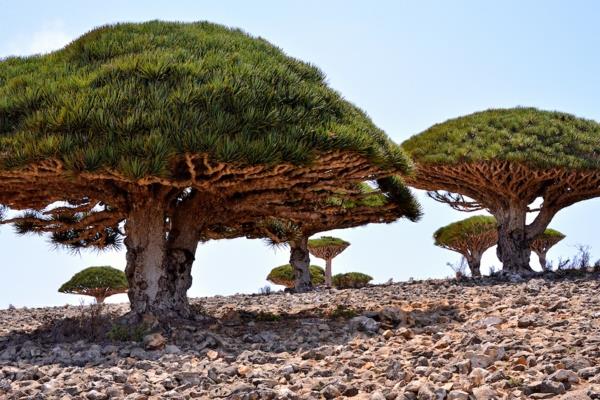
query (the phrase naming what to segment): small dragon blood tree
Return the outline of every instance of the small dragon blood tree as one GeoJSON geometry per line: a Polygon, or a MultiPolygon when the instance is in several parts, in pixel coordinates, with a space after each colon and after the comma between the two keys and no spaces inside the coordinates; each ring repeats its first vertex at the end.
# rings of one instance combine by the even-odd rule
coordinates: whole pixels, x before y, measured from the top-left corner
{"type": "Polygon", "coordinates": [[[450,120],[436,125],[404,142],[402,147],[413,156],[417,172],[411,177],[407,177],[407,183],[417,188],[432,191],[430,196],[460,210],[469,211],[485,209],[496,218],[498,226],[498,239],[497,254],[506,271],[528,275],[532,270],[529,264],[532,241],[543,233],[557,212],[577,202],[600,196],[600,123],[559,112],[543,111],[532,108],[514,108],[489,110],[450,120]],[[531,222],[527,223],[527,213],[537,213],[531,222]],[[538,208],[530,206],[537,199],[543,200],[538,208]]]}
{"type": "Polygon", "coordinates": [[[128,286],[126,276],[124,272],[118,269],[108,266],[93,266],[85,269],[77,273],[68,281],[61,286],[58,291],[64,293],[83,295],[91,296],[95,298],[97,303],[103,303],[106,298],[112,295],[126,293],[128,286]]]}
{"type": "MultiPolygon", "coordinates": [[[[288,288],[294,288],[295,284],[295,275],[293,267],[289,263],[272,269],[266,279],[277,285],[282,285],[288,288]]],[[[320,266],[312,265],[309,268],[311,283],[314,286],[321,285],[324,281],[324,270],[320,266]]]]}
{"type": "Polygon", "coordinates": [[[207,239],[217,239],[228,235],[232,237],[245,236],[249,238],[266,238],[272,245],[287,244],[290,248],[290,261],[296,277],[294,287],[297,292],[304,292],[312,289],[309,268],[310,262],[309,237],[319,232],[354,227],[371,223],[391,223],[403,217],[416,222],[421,216],[420,206],[400,178],[394,176],[380,179],[370,184],[364,183],[355,184],[349,187],[343,187],[338,184],[331,192],[331,196],[303,202],[283,217],[258,219],[247,215],[235,215],[236,227],[232,223],[227,227],[215,225],[204,231],[207,239]]]}
{"type": "Polygon", "coordinates": [[[474,216],[463,220],[452,223],[437,230],[433,236],[436,246],[458,252],[466,258],[472,277],[481,277],[480,267],[482,255],[488,249],[497,244],[497,223],[494,217],[488,216],[474,216]]]}
{"type": "Polygon", "coordinates": [[[215,238],[228,237],[228,226],[236,224],[239,216],[255,221],[273,217],[301,221],[312,214],[296,212],[306,204],[319,204],[318,200],[331,198],[332,192],[410,171],[411,163],[405,153],[371,122],[366,115],[327,86],[324,74],[313,66],[294,59],[266,41],[237,30],[205,22],[175,23],[156,21],[105,26],[89,32],[62,49],[47,55],[0,60],[0,204],[24,213],[8,220],[19,232],[50,233],[54,242],[75,249],[88,247],[107,248],[124,243],[127,250],[126,269],[132,321],[150,313],[161,320],[190,317],[187,293],[197,246],[208,226],[219,225],[224,228],[215,238]]]}
{"type": "Polygon", "coordinates": [[[535,252],[538,257],[540,265],[543,271],[548,271],[548,265],[546,259],[547,252],[556,244],[562,240],[567,236],[558,231],[553,229],[546,229],[543,233],[533,240],[531,247],[532,251],[535,252]]]}
{"type": "Polygon", "coordinates": [[[346,249],[350,244],[350,243],[338,238],[327,236],[319,237],[321,238],[308,240],[308,251],[314,256],[326,260],[325,277],[325,286],[332,287],[332,260],[346,249]]]}

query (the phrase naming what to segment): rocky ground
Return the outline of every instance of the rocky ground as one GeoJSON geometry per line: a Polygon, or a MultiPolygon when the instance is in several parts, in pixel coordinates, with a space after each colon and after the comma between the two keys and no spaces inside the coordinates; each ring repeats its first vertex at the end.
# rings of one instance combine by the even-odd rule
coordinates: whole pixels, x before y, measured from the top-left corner
{"type": "Polygon", "coordinates": [[[192,300],[196,311],[209,317],[154,334],[145,325],[127,330],[112,328],[108,336],[102,328],[114,317],[127,311],[125,305],[109,306],[102,310],[78,307],[0,310],[0,399],[158,399],[167,398],[290,399],[476,399],[548,398],[579,399],[600,398],[600,311],[598,275],[546,276],[518,282],[487,279],[478,283],[443,280],[401,283],[350,290],[325,290],[299,295],[287,294],[220,296],[192,300]]]}

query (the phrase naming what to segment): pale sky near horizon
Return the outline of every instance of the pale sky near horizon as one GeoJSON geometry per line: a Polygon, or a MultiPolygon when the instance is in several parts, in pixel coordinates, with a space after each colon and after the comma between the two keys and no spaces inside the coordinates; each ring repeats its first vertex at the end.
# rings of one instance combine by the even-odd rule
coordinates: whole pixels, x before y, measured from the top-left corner
{"type": "MultiPolygon", "coordinates": [[[[329,84],[368,113],[374,121],[398,143],[440,121],[487,108],[525,106],[564,111],[600,121],[600,23],[600,3],[593,1],[505,1],[501,2],[467,1],[302,1],[114,1],[0,1],[0,58],[12,55],[25,55],[56,50],[95,26],[124,21],[145,21],[155,19],[185,21],[205,20],[236,27],[269,40],[290,55],[315,64],[327,74],[329,84]]],[[[333,261],[334,272],[359,271],[372,275],[375,282],[449,276],[453,273],[445,264],[460,259],[456,253],[434,247],[431,234],[440,226],[469,216],[419,195],[425,214],[418,224],[403,220],[389,225],[373,225],[331,233],[350,241],[352,245],[333,261]]],[[[78,256],[49,246],[44,237],[17,237],[10,227],[1,227],[0,244],[3,256],[0,284],[0,307],[79,304],[79,297],[57,293],[58,286],[85,266],[109,264],[123,269],[125,262],[124,251],[107,253],[84,252],[78,256]]],[[[194,283],[188,294],[193,297],[218,294],[251,293],[268,284],[264,278],[271,268],[288,262],[287,249],[273,250],[258,240],[237,239],[207,243],[199,247],[193,272],[194,283]]],[[[559,213],[550,225],[568,236],[548,253],[550,260],[573,255],[576,244],[590,245],[594,259],[600,257],[600,238],[596,233],[600,199],[575,204],[559,213]]],[[[485,254],[483,266],[499,265],[493,248],[485,254]]],[[[115,295],[111,301],[124,301],[124,297],[115,295]]],[[[323,260],[315,259],[313,263],[323,265],[323,260]]]]}

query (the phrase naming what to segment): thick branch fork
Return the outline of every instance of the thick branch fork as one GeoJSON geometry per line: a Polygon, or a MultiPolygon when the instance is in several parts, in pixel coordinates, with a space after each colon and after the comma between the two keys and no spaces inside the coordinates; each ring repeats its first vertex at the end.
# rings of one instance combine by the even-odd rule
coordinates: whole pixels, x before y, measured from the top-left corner
{"type": "Polygon", "coordinates": [[[498,244],[497,253],[506,270],[519,273],[528,273],[532,270],[529,265],[530,247],[533,240],[543,233],[557,212],[561,209],[580,201],[600,196],[600,172],[592,170],[574,170],[567,168],[555,168],[542,169],[530,167],[523,163],[496,160],[471,163],[445,164],[416,164],[416,172],[414,176],[406,177],[407,184],[419,189],[450,192],[450,195],[434,195],[435,199],[449,204],[457,209],[484,208],[497,218],[498,224],[498,244]],[[526,224],[526,215],[530,211],[529,204],[541,197],[543,201],[536,218],[530,223],[526,224]],[[465,201],[463,195],[472,198],[473,202],[465,201]]]}

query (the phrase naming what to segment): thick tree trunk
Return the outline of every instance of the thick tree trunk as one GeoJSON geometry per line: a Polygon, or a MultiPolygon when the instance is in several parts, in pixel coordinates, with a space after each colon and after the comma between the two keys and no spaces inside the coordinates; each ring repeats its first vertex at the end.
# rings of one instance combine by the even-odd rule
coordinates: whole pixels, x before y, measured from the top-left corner
{"type": "Polygon", "coordinates": [[[469,257],[467,257],[467,260],[470,272],[472,277],[477,278],[477,277],[481,277],[481,273],[480,269],[481,259],[482,255],[478,254],[473,254],[469,257]]]}
{"type": "Polygon", "coordinates": [[[160,203],[148,201],[134,204],[126,222],[127,265],[125,270],[129,286],[128,294],[131,305],[131,312],[134,317],[140,317],[148,313],[161,320],[180,317],[187,318],[191,315],[186,293],[192,284],[191,269],[194,259],[197,241],[191,241],[179,240],[180,235],[171,233],[166,229],[165,218],[165,212],[160,203]]]}
{"type": "Polygon", "coordinates": [[[325,285],[328,287],[332,287],[332,259],[327,257],[326,261],[325,276],[325,285]]]}
{"type": "Polygon", "coordinates": [[[540,265],[542,269],[542,271],[549,271],[546,258],[546,252],[534,251],[538,257],[540,265]]]}
{"type": "Polygon", "coordinates": [[[498,235],[497,256],[503,264],[503,270],[509,272],[525,275],[533,272],[529,264],[531,251],[530,248],[530,240],[527,239],[526,232],[526,216],[525,207],[515,207],[496,214],[496,218],[498,222],[498,235]]]}
{"type": "Polygon", "coordinates": [[[290,264],[294,270],[295,278],[295,290],[298,292],[306,292],[312,290],[313,286],[312,285],[309,268],[310,264],[310,258],[307,244],[308,242],[308,237],[302,237],[302,238],[289,242],[290,248],[290,264]]]}

